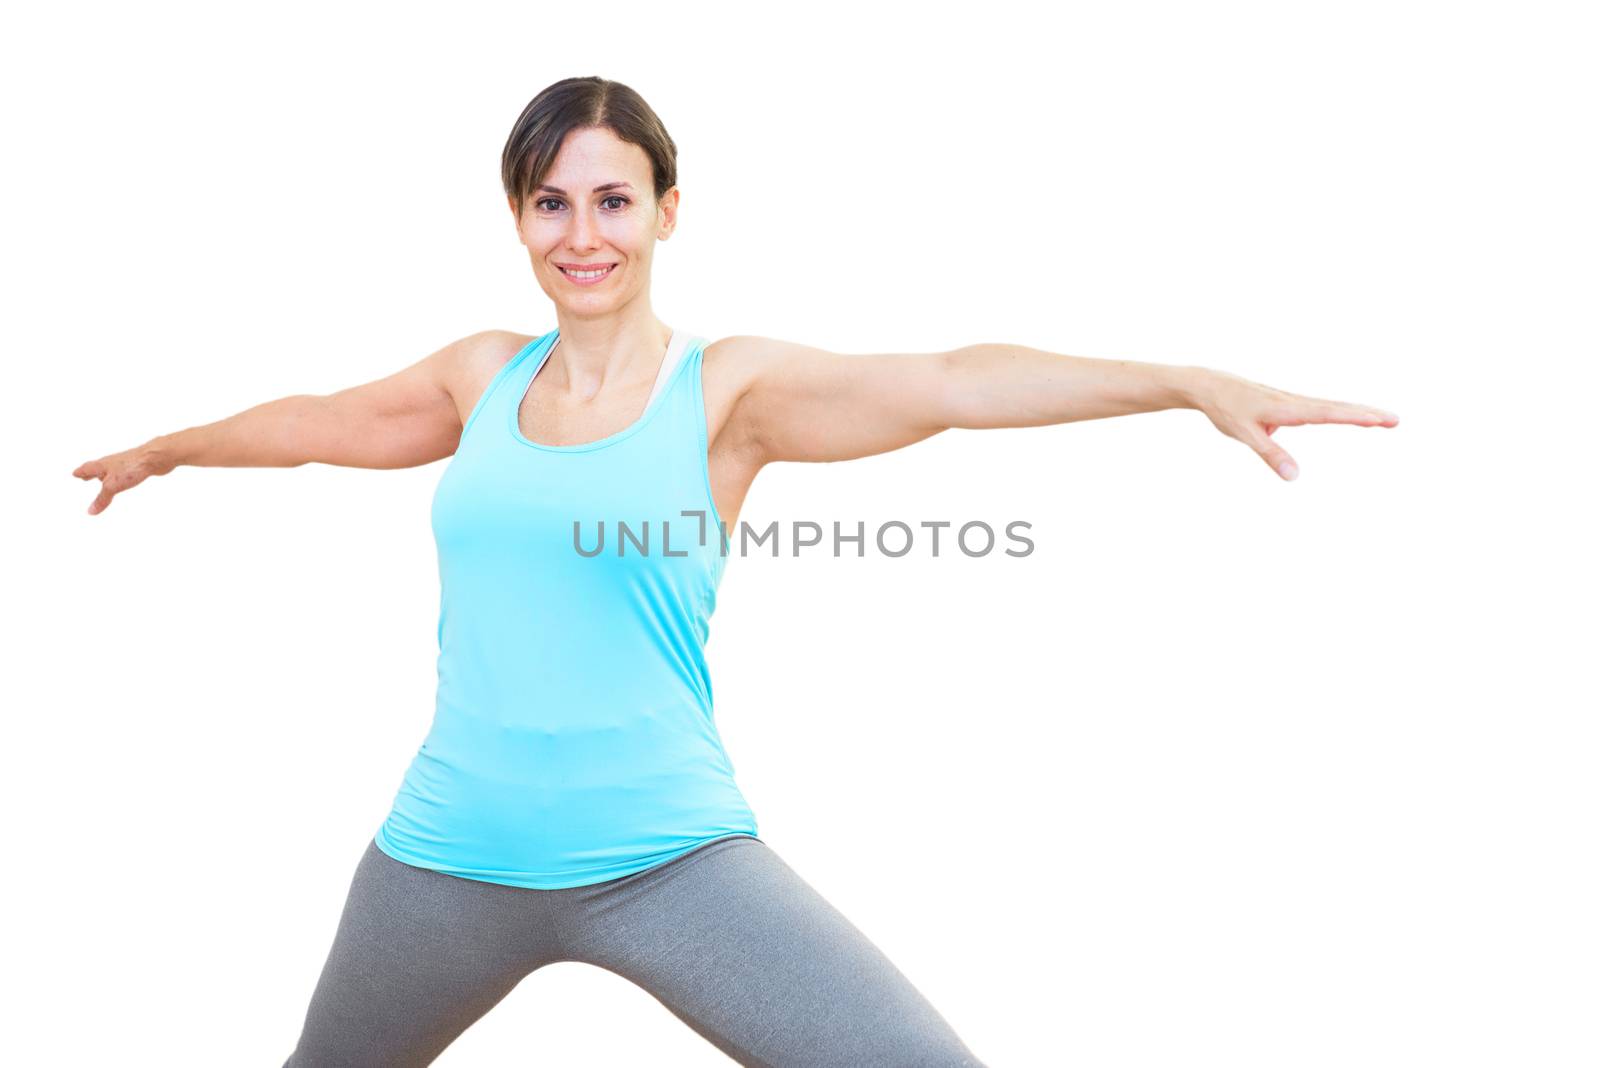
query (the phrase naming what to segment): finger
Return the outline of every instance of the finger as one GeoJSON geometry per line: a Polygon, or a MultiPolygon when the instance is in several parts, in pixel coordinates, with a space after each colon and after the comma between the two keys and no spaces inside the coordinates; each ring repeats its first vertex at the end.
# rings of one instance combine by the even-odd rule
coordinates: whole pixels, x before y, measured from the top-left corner
{"type": "Polygon", "coordinates": [[[102,488],[101,492],[91,504],[88,510],[88,515],[93,515],[98,514],[108,506],[114,494],[102,488]]]}
{"type": "Polygon", "coordinates": [[[104,476],[104,467],[97,461],[87,461],[79,466],[73,473],[77,477],[84,479],[100,477],[104,476]]]}
{"type": "Polygon", "coordinates": [[[1282,409],[1275,411],[1271,419],[1279,425],[1299,425],[1332,423],[1375,426],[1392,426],[1397,424],[1399,418],[1392,413],[1369,406],[1311,398],[1296,398],[1294,402],[1282,409]]]}
{"type": "Polygon", "coordinates": [[[1398,424],[1398,416],[1385,410],[1359,405],[1339,405],[1338,409],[1340,413],[1340,418],[1328,421],[1346,423],[1356,425],[1379,426],[1393,426],[1398,424]]]}
{"type": "Polygon", "coordinates": [[[1256,433],[1248,442],[1276,473],[1286,481],[1294,481],[1298,476],[1298,467],[1292,457],[1270,437],[1263,433],[1256,433]]]}

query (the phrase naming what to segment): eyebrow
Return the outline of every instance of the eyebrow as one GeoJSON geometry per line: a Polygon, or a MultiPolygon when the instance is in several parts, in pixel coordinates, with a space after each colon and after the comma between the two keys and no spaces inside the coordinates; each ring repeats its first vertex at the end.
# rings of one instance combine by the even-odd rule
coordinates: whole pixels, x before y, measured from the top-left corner
{"type": "MultiPolygon", "coordinates": [[[[620,188],[632,188],[631,183],[624,181],[616,181],[594,187],[593,192],[598,192],[620,188]]],[[[536,190],[552,192],[561,195],[567,195],[566,191],[557,187],[541,184],[536,190]]]]}

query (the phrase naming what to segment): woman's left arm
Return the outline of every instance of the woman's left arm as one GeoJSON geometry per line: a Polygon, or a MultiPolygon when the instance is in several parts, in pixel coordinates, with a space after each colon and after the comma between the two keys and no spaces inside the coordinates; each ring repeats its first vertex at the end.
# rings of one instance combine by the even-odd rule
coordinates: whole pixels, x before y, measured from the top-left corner
{"type": "Polygon", "coordinates": [[[1395,427],[1398,417],[1371,406],[1300,396],[1209,368],[1070,356],[1009,344],[978,344],[936,354],[844,355],[768,338],[736,337],[718,343],[739,353],[748,371],[735,411],[763,461],[839,461],[894,450],[950,428],[981,429],[1048,425],[1176,408],[1193,408],[1204,413],[1219,431],[1249,446],[1286,480],[1297,476],[1294,460],[1270,438],[1277,427],[1324,423],[1395,427]]]}

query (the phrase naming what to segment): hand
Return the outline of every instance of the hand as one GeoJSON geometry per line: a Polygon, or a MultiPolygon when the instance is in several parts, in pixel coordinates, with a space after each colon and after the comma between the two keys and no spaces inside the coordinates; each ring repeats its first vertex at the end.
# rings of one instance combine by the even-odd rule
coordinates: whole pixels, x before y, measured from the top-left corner
{"type": "Polygon", "coordinates": [[[1366,426],[1396,426],[1398,416],[1373,407],[1296,395],[1253,382],[1229,373],[1206,368],[1192,391],[1194,406],[1204,413],[1218,430],[1252,448],[1285,480],[1294,480],[1299,470],[1291,456],[1271,439],[1271,435],[1281,426],[1295,426],[1316,423],[1339,423],[1366,426]]]}
{"type": "Polygon", "coordinates": [[[86,480],[94,478],[101,479],[101,492],[88,508],[88,514],[94,515],[104,510],[116,494],[137,485],[150,476],[167,474],[177,465],[150,442],[138,447],[86,462],[73,471],[73,475],[86,480]]]}

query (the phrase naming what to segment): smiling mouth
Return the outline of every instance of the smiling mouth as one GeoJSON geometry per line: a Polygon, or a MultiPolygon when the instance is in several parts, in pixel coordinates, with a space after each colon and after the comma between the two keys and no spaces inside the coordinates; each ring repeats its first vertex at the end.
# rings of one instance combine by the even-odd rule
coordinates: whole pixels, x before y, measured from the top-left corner
{"type": "Polygon", "coordinates": [[[610,264],[602,267],[586,271],[569,270],[558,265],[558,269],[564,274],[577,280],[582,281],[596,280],[610,273],[616,265],[610,264]]]}

